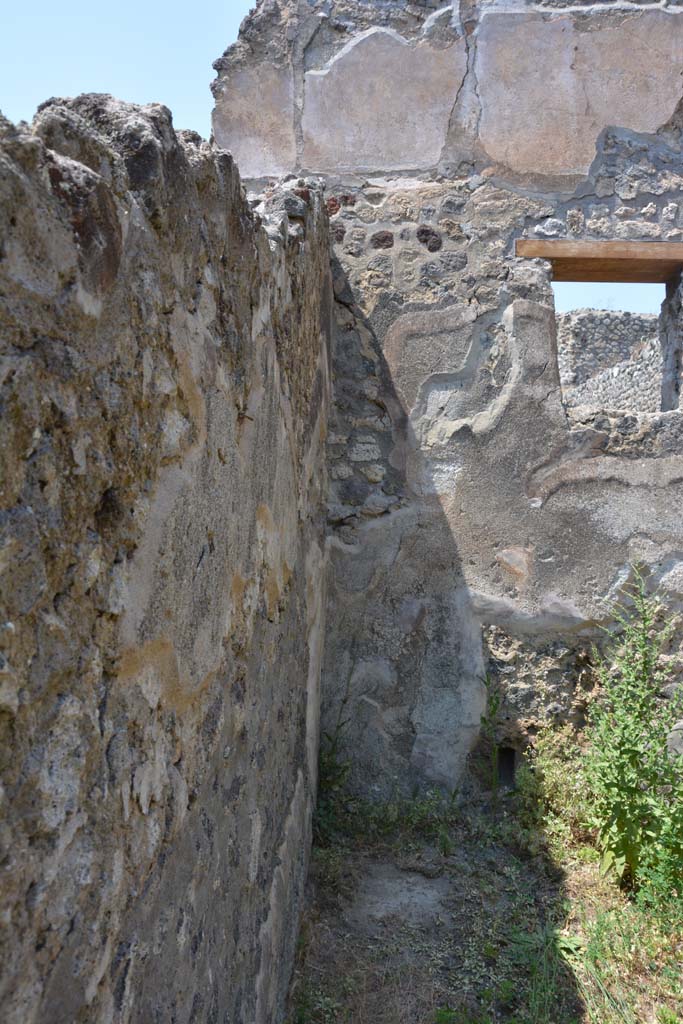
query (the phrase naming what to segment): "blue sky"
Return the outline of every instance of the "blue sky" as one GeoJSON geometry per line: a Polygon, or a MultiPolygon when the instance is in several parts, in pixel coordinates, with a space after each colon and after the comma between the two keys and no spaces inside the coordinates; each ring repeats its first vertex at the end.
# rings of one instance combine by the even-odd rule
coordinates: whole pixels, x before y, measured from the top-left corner
{"type": "Polygon", "coordinates": [[[661,304],[665,297],[665,284],[589,283],[557,282],[553,284],[556,313],[564,312],[580,307],[629,311],[636,313],[659,313],[661,304]]]}
{"type": "Polygon", "coordinates": [[[141,103],[159,101],[171,108],[176,128],[191,128],[208,138],[212,100],[209,85],[215,75],[211,63],[236,39],[240,23],[256,0],[210,0],[188,4],[171,0],[119,0],[114,4],[99,4],[89,0],[65,0],[61,3],[43,0],[8,1],[3,7],[1,20],[2,56],[0,63],[0,110],[13,121],[31,119],[39,103],[51,96],[72,96],[82,92],[109,92],[122,99],[141,103]]]}

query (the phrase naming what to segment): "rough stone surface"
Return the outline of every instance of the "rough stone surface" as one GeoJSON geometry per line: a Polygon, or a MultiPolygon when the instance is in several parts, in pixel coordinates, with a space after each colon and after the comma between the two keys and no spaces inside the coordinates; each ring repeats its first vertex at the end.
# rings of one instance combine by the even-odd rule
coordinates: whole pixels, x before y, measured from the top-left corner
{"type": "Polygon", "coordinates": [[[670,753],[677,756],[683,756],[683,721],[678,721],[674,726],[667,738],[667,747],[670,753]]]}
{"type": "Polygon", "coordinates": [[[662,383],[663,371],[658,319],[655,315],[642,315],[602,310],[583,309],[557,316],[558,360],[563,401],[567,409],[580,408],[622,410],[632,412],[656,412],[662,408],[662,383]]]}
{"type": "MultiPolygon", "coordinates": [[[[422,781],[452,786],[462,780],[467,755],[477,737],[485,672],[500,681],[505,695],[499,737],[521,747],[544,718],[578,715],[582,706],[582,667],[605,614],[604,599],[616,596],[634,560],[652,566],[654,578],[681,542],[680,519],[673,510],[682,495],[681,422],[678,412],[660,412],[660,403],[582,407],[569,422],[562,401],[553,300],[546,265],[510,257],[514,237],[554,219],[564,225],[594,223],[595,199],[575,196],[564,202],[508,191],[483,178],[474,176],[442,183],[374,178],[332,216],[347,228],[336,248],[337,334],[333,351],[335,402],[329,448],[332,525],[330,607],[325,659],[325,715],[330,726],[343,703],[356,786],[377,795],[422,781]],[[388,230],[396,240],[378,264],[371,239],[388,230]],[[374,468],[369,475],[356,457],[359,444],[374,468]],[[443,245],[434,253],[420,241],[434,235],[443,245]]],[[[585,382],[612,347],[594,330],[595,352],[573,357],[585,382]]],[[[598,227],[608,238],[621,222],[617,196],[610,205],[601,200],[598,227]]],[[[604,159],[625,173],[633,140],[622,148],[617,132],[604,159]]],[[[615,353],[615,359],[632,350],[633,332],[615,353]]],[[[667,178],[648,174],[648,189],[667,178]]],[[[663,210],[674,196],[658,199],[663,210]]]]}
{"type": "Polygon", "coordinates": [[[216,142],[231,150],[236,158],[242,174],[246,177],[284,174],[296,164],[296,141],[294,127],[294,83],[291,69],[277,67],[266,63],[256,67],[240,66],[224,76],[215,95],[221,107],[214,120],[213,131],[216,142]],[[256,91],[259,96],[259,118],[255,117],[255,110],[251,97],[256,91]]]}
{"type": "Polygon", "coordinates": [[[295,945],[315,786],[324,599],[322,519],[330,298],[327,222],[319,192],[309,187],[270,193],[265,223],[249,209],[233,159],[190,134],[175,136],[166,107],[131,107],[101,95],[44,104],[31,129],[0,122],[1,503],[0,838],[3,943],[0,1000],[5,1024],[101,1022],[271,1022],[279,1018],[295,945]],[[290,198],[302,204],[296,222],[283,213],[290,198]]]}
{"type": "Polygon", "coordinates": [[[429,168],[438,164],[448,131],[450,119],[468,64],[464,34],[451,5],[432,0],[393,0],[380,4],[343,0],[331,10],[327,0],[286,0],[281,4],[262,2],[244,22],[239,39],[214,65],[219,74],[212,87],[215,96],[214,133],[218,143],[230,149],[247,175],[256,178],[306,168],[312,172],[429,168]],[[279,84],[260,89],[260,75],[279,84]],[[291,85],[294,106],[293,121],[288,118],[291,85]],[[246,76],[254,76],[253,88],[243,88],[246,76]],[[273,126],[277,137],[287,139],[280,148],[274,143],[273,126]]]}
{"type": "MultiPolygon", "coordinates": [[[[2,124],[0,233],[2,629],[0,692],[3,906],[2,1007],[9,1024],[279,1023],[295,940],[315,786],[319,713],[351,762],[351,785],[374,798],[434,786],[466,789],[485,705],[484,675],[501,689],[498,742],[520,748],[548,718],[580,720],[585,705],[590,648],[635,564],[683,610],[683,418],[680,411],[683,287],[670,287],[659,322],[659,404],[651,381],[656,349],[591,318],[591,358],[559,340],[548,264],[513,257],[517,237],[682,241],[683,125],[681,3],[431,0],[260,0],[235,45],[217,61],[215,139],[242,161],[254,191],[245,197],[232,157],[187,133],[175,136],[165,107],[134,108],[100,96],[47,103],[30,129],[2,124]],[[565,359],[576,378],[562,389],[565,359]]],[[[383,903],[396,878],[376,878],[366,896],[383,903]]]]}

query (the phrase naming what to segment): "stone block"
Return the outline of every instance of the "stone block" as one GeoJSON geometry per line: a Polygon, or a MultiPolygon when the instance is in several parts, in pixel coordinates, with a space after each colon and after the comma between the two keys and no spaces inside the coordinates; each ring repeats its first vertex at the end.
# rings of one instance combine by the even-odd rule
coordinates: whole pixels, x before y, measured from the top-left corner
{"type": "Polygon", "coordinates": [[[358,35],[329,61],[325,68],[305,74],[302,127],[304,144],[303,166],[310,171],[327,171],[430,168],[436,165],[445,142],[451,111],[466,69],[466,54],[463,39],[438,49],[425,39],[412,45],[395,31],[377,27],[358,35]]]}
{"type": "Polygon", "coordinates": [[[296,163],[296,145],[294,125],[294,87],[292,70],[288,67],[279,67],[265,61],[259,64],[236,65],[224,73],[217,88],[217,102],[213,114],[213,133],[217,144],[231,152],[244,178],[256,178],[281,175],[294,170],[296,163]]]}
{"type": "Polygon", "coordinates": [[[484,17],[477,33],[476,71],[481,105],[479,140],[492,160],[522,175],[585,175],[595,155],[596,141],[603,128],[613,125],[644,132],[653,132],[671,117],[682,92],[680,69],[683,62],[683,15],[650,11],[613,19],[591,14],[591,23],[577,21],[570,15],[550,17],[537,12],[519,13],[492,12],[484,17]]]}

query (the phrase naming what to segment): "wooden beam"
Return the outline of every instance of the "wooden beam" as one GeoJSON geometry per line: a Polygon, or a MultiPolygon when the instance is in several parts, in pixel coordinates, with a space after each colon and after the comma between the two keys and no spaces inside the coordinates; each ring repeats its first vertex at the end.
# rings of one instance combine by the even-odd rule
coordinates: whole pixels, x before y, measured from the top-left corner
{"type": "Polygon", "coordinates": [[[593,281],[639,283],[668,283],[676,280],[683,270],[683,243],[672,242],[571,241],[553,240],[517,239],[514,252],[517,257],[546,259],[551,262],[553,279],[559,281],[593,281]]]}

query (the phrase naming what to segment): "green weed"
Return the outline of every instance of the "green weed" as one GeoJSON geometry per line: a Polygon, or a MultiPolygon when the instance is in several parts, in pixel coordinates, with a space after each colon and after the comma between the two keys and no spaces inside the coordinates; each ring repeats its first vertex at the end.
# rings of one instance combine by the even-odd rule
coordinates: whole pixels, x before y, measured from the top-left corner
{"type": "Polygon", "coordinates": [[[346,816],[346,806],[347,798],[346,789],[351,763],[341,755],[343,735],[347,722],[343,717],[347,696],[340,704],[337,720],[332,731],[323,732],[320,742],[318,761],[318,788],[316,809],[313,822],[314,842],[318,845],[331,844],[346,816]]]}
{"type": "Polygon", "coordinates": [[[448,1008],[439,1008],[435,1011],[434,1024],[461,1024],[462,1018],[460,1014],[455,1011],[448,1008]]]}
{"type": "Polygon", "coordinates": [[[305,988],[300,994],[295,1008],[287,1024],[338,1024],[346,1019],[342,1014],[343,1009],[340,1003],[319,989],[313,988],[305,988]]]}
{"type": "Polygon", "coordinates": [[[588,820],[597,831],[603,871],[614,873],[622,886],[635,890],[645,885],[650,899],[667,901],[683,894],[683,758],[668,753],[666,739],[679,711],[673,702],[660,699],[662,689],[668,679],[660,661],[661,649],[671,635],[671,622],[663,620],[659,602],[648,595],[640,576],[630,593],[632,608],[615,610],[620,630],[612,634],[607,652],[599,661],[600,694],[591,709],[586,737],[585,775],[592,800],[588,820]]]}
{"type": "Polygon", "coordinates": [[[682,1020],[680,1016],[673,1011],[665,1007],[658,1009],[657,1016],[657,1020],[658,1024],[682,1024],[682,1020]]]}

